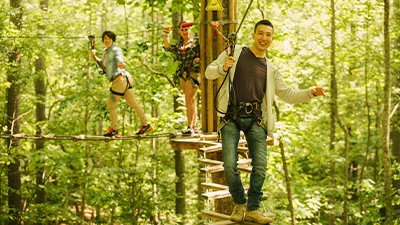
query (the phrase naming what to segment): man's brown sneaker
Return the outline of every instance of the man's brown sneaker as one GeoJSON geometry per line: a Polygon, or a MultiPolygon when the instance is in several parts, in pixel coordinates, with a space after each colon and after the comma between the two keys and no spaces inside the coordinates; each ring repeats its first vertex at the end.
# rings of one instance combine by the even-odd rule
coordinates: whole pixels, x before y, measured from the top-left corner
{"type": "Polygon", "coordinates": [[[252,211],[247,211],[245,217],[245,221],[249,221],[261,224],[268,224],[274,221],[275,220],[275,216],[273,215],[265,215],[259,210],[254,210],[252,211]]]}
{"type": "Polygon", "coordinates": [[[246,212],[246,208],[247,204],[246,203],[244,204],[235,204],[235,206],[231,215],[231,220],[234,221],[238,222],[242,222],[244,217],[244,213],[246,212]]]}

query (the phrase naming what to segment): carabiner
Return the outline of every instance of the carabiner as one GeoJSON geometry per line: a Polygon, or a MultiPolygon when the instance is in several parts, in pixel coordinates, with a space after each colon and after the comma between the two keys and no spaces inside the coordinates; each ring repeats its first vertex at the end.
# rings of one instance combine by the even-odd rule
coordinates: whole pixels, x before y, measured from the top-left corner
{"type": "Polygon", "coordinates": [[[251,114],[253,111],[253,104],[249,102],[246,102],[244,107],[246,114],[251,114]]]}

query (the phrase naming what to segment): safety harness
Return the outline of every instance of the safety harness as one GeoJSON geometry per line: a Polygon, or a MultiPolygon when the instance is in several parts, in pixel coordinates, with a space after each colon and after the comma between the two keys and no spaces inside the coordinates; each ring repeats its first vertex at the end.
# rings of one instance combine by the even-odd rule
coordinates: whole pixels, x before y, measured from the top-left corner
{"type": "Polygon", "coordinates": [[[262,126],[262,122],[263,120],[261,110],[261,104],[258,102],[242,102],[236,105],[232,104],[228,105],[228,110],[224,118],[223,117],[224,122],[223,126],[221,128],[226,125],[231,121],[232,121],[239,130],[243,130],[244,134],[247,135],[247,134],[256,122],[257,122],[258,125],[262,126]],[[245,128],[241,127],[238,121],[238,118],[252,118],[252,119],[249,125],[245,128]]]}
{"type": "MultiPolygon", "coordinates": [[[[225,77],[216,93],[214,101],[214,106],[217,111],[218,112],[225,115],[222,122],[218,128],[218,132],[226,125],[231,121],[235,124],[238,129],[241,130],[241,128],[237,120],[238,117],[243,118],[252,118],[251,123],[245,128],[247,129],[242,129],[245,135],[246,135],[256,122],[261,126],[263,126],[262,123],[261,103],[257,102],[241,102],[237,104],[236,98],[236,94],[232,86],[233,82],[230,78],[230,67],[226,73],[225,77]],[[229,100],[229,105],[226,113],[219,110],[217,106],[215,105],[218,94],[227,78],[229,83],[229,89],[231,93],[229,100]]],[[[237,35],[242,25],[251,5],[254,0],[251,0],[241,21],[238,28],[235,32],[229,34],[227,39],[229,44],[230,52],[229,56],[233,56],[237,39],[237,35]]]]}
{"type": "Polygon", "coordinates": [[[124,70],[120,70],[116,75],[115,74],[111,80],[112,83],[116,82],[122,78],[123,77],[125,77],[126,81],[126,87],[124,91],[122,92],[118,92],[113,90],[111,86],[110,88],[110,92],[115,95],[122,96],[124,96],[125,92],[129,89],[132,89],[132,86],[130,82],[129,81],[129,76],[130,76],[128,72],[124,70]]]}

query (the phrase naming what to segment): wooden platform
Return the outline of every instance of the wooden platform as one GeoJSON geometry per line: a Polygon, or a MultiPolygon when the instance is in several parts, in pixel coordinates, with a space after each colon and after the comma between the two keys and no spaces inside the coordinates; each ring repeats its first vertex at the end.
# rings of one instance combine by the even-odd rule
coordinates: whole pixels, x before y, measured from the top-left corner
{"type": "MultiPolygon", "coordinates": [[[[170,142],[171,146],[176,150],[197,150],[204,153],[208,153],[222,150],[222,145],[220,141],[217,134],[213,133],[211,134],[202,134],[197,137],[185,136],[175,136],[171,137],[170,142]]],[[[245,139],[239,139],[239,147],[238,149],[239,153],[247,151],[247,143],[245,139]]],[[[272,138],[268,137],[266,140],[266,145],[277,145],[276,141],[272,138]]]]}

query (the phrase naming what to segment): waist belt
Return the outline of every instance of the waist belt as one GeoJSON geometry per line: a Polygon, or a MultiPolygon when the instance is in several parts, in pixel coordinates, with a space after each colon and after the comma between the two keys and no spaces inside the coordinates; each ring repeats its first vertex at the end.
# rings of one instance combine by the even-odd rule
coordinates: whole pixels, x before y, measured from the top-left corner
{"type": "Polygon", "coordinates": [[[245,102],[247,103],[241,102],[237,110],[237,115],[241,117],[251,117],[253,113],[257,113],[257,111],[261,112],[261,104],[257,102],[245,102]]]}
{"type": "Polygon", "coordinates": [[[228,112],[225,117],[224,119],[226,124],[231,120],[235,123],[236,127],[240,130],[241,128],[245,134],[246,135],[253,126],[256,121],[259,124],[261,124],[262,118],[261,104],[258,102],[242,102],[237,105],[231,104],[228,107],[228,112]],[[245,128],[241,127],[237,119],[238,118],[252,118],[252,120],[250,124],[245,128]]]}
{"type": "Polygon", "coordinates": [[[261,108],[261,104],[258,102],[242,102],[237,105],[236,106],[232,104],[231,106],[231,103],[228,107],[228,114],[232,115],[235,119],[236,116],[244,118],[249,117],[258,117],[262,115],[261,108]]]}
{"type": "Polygon", "coordinates": [[[117,92],[113,90],[111,89],[113,88],[110,88],[110,92],[113,94],[120,96],[124,96],[124,95],[126,91],[126,90],[131,89],[132,89],[132,86],[130,86],[123,92],[117,92]]]}
{"type": "Polygon", "coordinates": [[[119,80],[124,76],[126,77],[127,85],[124,91],[124,92],[119,92],[112,90],[112,87],[110,87],[110,92],[115,95],[122,96],[124,96],[125,93],[128,89],[132,89],[132,87],[129,81],[129,79],[127,75],[122,73],[110,81],[114,82],[113,83],[119,80]]]}
{"type": "Polygon", "coordinates": [[[123,75],[120,74],[120,75],[113,79],[111,79],[111,82],[115,82],[122,78],[123,75]]]}

